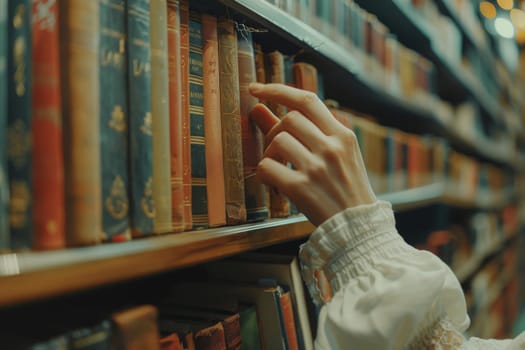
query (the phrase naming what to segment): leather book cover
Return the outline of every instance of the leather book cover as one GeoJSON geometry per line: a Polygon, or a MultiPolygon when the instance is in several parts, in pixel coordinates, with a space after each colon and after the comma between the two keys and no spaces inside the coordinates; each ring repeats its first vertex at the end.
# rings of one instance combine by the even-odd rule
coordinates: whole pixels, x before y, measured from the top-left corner
{"type": "Polygon", "coordinates": [[[204,99],[206,168],[207,172],[206,176],[208,203],[208,217],[209,227],[226,225],[225,191],[223,160],[221,116],[220,111],[220,92],[219,69],[218,46],[217,21],[216,17],[205,14],[202,17],[203,49],[203,85],[204,99]]]}
{"type": "MultiPolygon", "coordinates": [[[[284,56],[280,51],[274,51],[266,54],[267,64],[267,83],[275,83],[286,84],[284,56]]],[[[273,188],[269,188],[270,206],[271,217],[276,218],[287,217],[290,213],[290,201],[284,194],[280,193],[277,189],[272,187],[273,188]]],[[[268,106],[270,109],[277,117],[282,118],[287,112],[287,108],[280,104],[269,102],[268,106]]]]}
{"type": "Polygon", "coordinates": [[[308,63],[302,62],[298,62],[293,64],[293,73],[295,85],[297,88],[313,92],[317,94],[318,88],[317,69],[312,65],[308,63]]]}
{"type": "Polygon", "coordinates": [[[201,14],[190,10],[189,31],[189,86],[190,138],[192,206],[193,229],[200,229],[208,227],[208,202],[206,184],[206,156],[205,135],[204,112],[203,75],[203,57],[202,16],[201,14]]]}
{"type": "Polygon", "coordinates": [[[17,250],[31,248],[33,235],[32,214],[33,207],[32,174],[31,94],[31,75],[31,0],[14,0],[8,2],[8,51],[10,59],[7,60],[7,74],[14,79],[7,79],[8,102],[7,127],[7,138],[8,172],[10,199],[9,206],[10,240],[11,248],[17,250]]]}
{"type": "Polygon", "coordinates": [[[262,158],[264,143],[263,135],[260,130],[250,118],[250,113],[254,106],[258,103],[258,99],[252,96],[248,91],[248,87],[251,82],[257,81],[254,50],[251,33],[247,31],[238,31],[237,35],[238,41],[238,65],[239,75],[240,105],[243,159],[245,195],[245,202],[248,222],[260,221],[268,218],[269,214],[266,196],[266,187],[256,177],[256,171],[258,164],[262,158]]]}
{"type": "Polygon", "coordinates": [[[182,349],[187,350],[196,350],[194,340],[194,333],[192,328],[189,324],[185,322],[181,322],[178,320],[174,320],[172,316],[166,317],[160,314],[158,325],[159,323],[159,329],[161,336],[166,337],[172,335],[176,335],[181,343],[182,349]]]}
{"type": "Polygon", "coordinates": [[[139,236],[153,233],[153,220],[155,213],[153,198],[152,124],[151,105],[151,68],[149,23],[149,7],[146,2],[139,0],[128,0],[127,4],[128,56],[129,128],[130,184],[131,191],[130,196],[131,209],[130,214],[132,236],[139,236]]]}
{"type": "Polygon", "coordinates": [[[283,292],[280,296],[280,300],[283,317],[286,334],[288,342],[288,350],[297,350],[299,349],[297,337],[297,333],[293,307],[290,295],[290,292],[283,292]]]}
{"type": "Polygon", "coordinates": [[[160,350],[160,336],[158,322],[158,313],[157,308],[151,305],[141,305],[124,310],[113,314],[112,318],[114,325],[114,343],[117,349],[136,350],[160,350]]]}
{"type": "Polygon", "coordinates": [[[10,246],[9,242],[10,240],[8,214],[9,196],[9,187],[7,173],[7,117],[8,109],[7,104],[8,100],[7,87],[7,60],[8,52],[7,47],[8,38],[7,34],[8,24],[8,15],[7,17],[8,4],[8,0],[0,0],[0,251],[8,250],[10,246]]]}
{"type": "Polygon", "coordinates": [[[62,119],[61,106],[59,45],[58,6],[56,2],[50,3],[42,0],[32,1],[32,73],[33,77],[32,94],[32,124],[34,156],[33,161],[33,248],[40,250],[65,248],[65,206],[64,199],[65,195],[63,150],[62,137],[62,119]]]}
{"type": "Polygon", "coordinates": [[[182,123],[182,136],[183,180],[184,210],[184,229],[190,231],[193,227],[192,211],[191,180],[191,168],[190,135],[189,86],[189,0],[180,0],[180,52],[181,66],[181,87],[182,123]]]}
{"type": "Polygon", "coordinates": [[[106,240],[116,242],[130,240],[128,181],[128,112],[127,89],[126,18],[123,0],[109,0],[100,2],[99,8],[100,14],[100,54],[99,58],[100,70],[100,131],[101,165],[102,203],[102,227],[106,240]]]}
{"type": "Polygon", "coordinates": [[[68,349],[75,350],[111,350],[111,322],[107,320],[93,326],[76,329],[68,333],[69,341],[69,345],[68,349]]]}
{"type": "Polygon", "coordinates": [[[165,336],[160,339],[160,349],[163,350],[183,350],[182,344],[177,333],[172,333],[169,335],[165,336]]]}
{"type": "Polygon", "coordinates": [[[99,81],[99,4],[95,1],[72,0],[59,1],[61,57],[61,82],[63,121],[64,147],[66,196],[66,240],[68,246],[92,245],[101,242],[103,236],[102,231],[100,139],[99,81]]]}
{"type": "Polygon", "coordinates": [[[221,321],[224,329],[224,336],[227,350],[239,350],[242,348],[241,337],[241,333],[240,316],[238,312],[233,315],[226,317],[221,321]]]}
{"type": "Polygon", "coordinates": [[[245,190],[244,186],[243,165],[241,119],[240,111],[239,80],[237,44],[237,39],[233,21],[229,19],[221,18],[218,22],[219,56],[219,67],[221,87],[220,92],[221,106],[222,140],[223,148],[226,206],[227,224],[240,224],[246,222],[245,190]]]}
{"type": "Polygon", "coordinates": [[[265,57],[264,53],[260,44],[255,43],[254,46],[254,57],[255,63],[256,81],[260,83],[266,83],[266,76],[265,57]]]}
{"type": "Polygon", "coordinates": [[[181,93],[181,73],[180,68],[181,64],[180,49],[180,9],[178,0],[168,0],[167,15],[168,27],[167,25],[168,45],[169,95],[170,144],[172,207],[172,230],[175,232],[180,232],[184,230],[184,203],[183,180],[183,156],[182,152],[183,140],[182,122],[183,124],[181,93]]]}
{"type": "Polygon", "coordinates": [[[170,151],[169,97],[167,31],[167,0],[155,0],[150,2],[150,37],[151,59],[151,103],[153,151],[153,200],[155,205],[154,226],[154,233],[158,234],[170,232],[172,228],[172,209],[171,186],[170,151]]]}
{"type": "Polygon", "coordinates": [[[225,342],[224,334],[224,330],[223,326],[221,322],[218,322],[210,326],[195,332],[194,337],[195,344],[196,350],[227,350],[225,342]]]}

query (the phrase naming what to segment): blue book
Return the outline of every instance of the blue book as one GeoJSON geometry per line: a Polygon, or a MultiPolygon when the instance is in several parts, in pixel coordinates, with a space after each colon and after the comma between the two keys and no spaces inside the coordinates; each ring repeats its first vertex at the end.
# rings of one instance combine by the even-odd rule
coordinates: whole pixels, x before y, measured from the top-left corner
{"type": "Polygon", "coordinates": [[[7,74],[14,79],[7,79],[8,102],[7,133],[7,146],[8,170],[10,197],[9,217],[10,229],[10,245],[12,249],[31,249],[32,245],[32,158],[31,125],[31,15],[31,0],[14,0],[8,2],[8,55],[7,74]]]}
{"type": "Polygon", "coordinates": [[[151,95],[151,74],[150,31],[149,2],[141,0],[128,0],[127,7],[128,51],[129,129],[130,171],[130,214],[132,234],[139,236],[153,233],[153,223],[155,212],[153,198],[153,167],[152,132],[151,95]]]}
{"type": "Polygon", "coordinates": [[[7,137],[7,25],[7,12],[8,0],[0,0],[0,250],[9,249],[10,245],[9,243],[10,239],[8,220],[8,211],[9,197],[7,171],[7,145],[6,141],[7,137]]]}

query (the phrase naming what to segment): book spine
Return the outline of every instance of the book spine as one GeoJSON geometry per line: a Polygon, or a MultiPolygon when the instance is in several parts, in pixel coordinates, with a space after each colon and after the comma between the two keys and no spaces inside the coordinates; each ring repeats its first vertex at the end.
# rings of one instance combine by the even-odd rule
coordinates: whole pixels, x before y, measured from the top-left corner
{"type": "Polygon", "coordinates": [[[210,226],[218,226],[226,224],[225,192],[224,181],[223,156],[222,143],[222,131],[220,109],[220,88],[219,75],[217,21],[215,17],[208,15],[202,15],[203,35],[203,78],[205,129],[205,145],[207,178],[206,176],[208,203],[208,218],[210,226]]]}
{"type": "Polygon", "coordinates": [[[139,0],[127,0],[128,51],[129,116],[129,143],[130,165],[131,210],[130,214],[132,235],[139,236],[152,233],[155,210],[153,198],[153,170],[151,92],[151,69],[149,19],[149,6],[146,2],[139,0]]]}
{"type": "Polygon", "coordinates": [[[33,79],[32,92],[32,125],[34,154],[33,159],[33,223],[34,227],[33,244],[34,249],[55,249],[65,247],[64,165],[63,158],[60,77],[58,11],[58,4],[40,0],[32,1],[32,71],[33,79]]]}
{"type": "Polygon", "coordinates": [[[154,233],[163,233],[170,232],[172,228],[172,209],[170,155],[170,143],[169,106],[168,101],[169,97],[168,66],[167,41],[167,0],[155,0],[150,2],[150,31],[151,63],[151,89],[152,103],[151,107],[153,119],[152,123],[153,139],[153,199],[155,204],[154,233]]]}
{"type": "Polygon", "coordinates": [[[65,150],[66,216],[66,243],[73,246],[99,243],[102,238],[100,163],[99,92],[99,22],[98,1],[67,0],[59,2],[61,35],[62,95],[64,138],[65,150]]]}
{"type": "Polygon", "coordinates": [[[107,350],[111,348],[111,321],[103,321],[103,322],[92,327],[80,328],[69,333],[69,345],[68,349],[75,350],[107,350]]]}
{"type": "Polygon", "coordinates": [[[151,305],[141,305],[117,312],[112,315],[112,320],[114,325],[113,330],[113,343],[115,349],[137,349],[160,350],[160,334],[158,324],[158,312],[157,308],[151,305]]]}
{"type": "Polygon", "coordinates": [[[269,213],[266,201],[266,189],[264,185],[256,179],[256,171],[258,164],[262,158],[264,143],[262,134],[250,117],[251,110],[258,103],[258,99],[254,97],[249,93],[248,88],[249,84],[257,80],[255,64],[255,57],[252,37],[250,32],[245,31],[237,33],[238,41],[238,58],[240,101],[240,108],[242,136],[243,158],[245,197],[245,201],[247,213],[247,222],[260,221],[268,218],[269,213]]]}
{"type": "Polygon", "coordinates": [[[205,136],[204,113],[203,74],[203,57],[202,16],[195,12],[190,11],[189,30],[189,82],[190,138],[192,198],[192,209],[193,229],[207,228],[208,224],[208,202],[206,184],[206,155],[205,136]]]}
{"type": "Polygon", "coordinates": [[[9,195],[9,187],[7,173],[7,144],[6,140],[7,132],[7,114],[8,110],[7,105],[8,100],[7,89],[7,63],[8,53],[7,46],[8,38],[7,34],[8,24],[7,18],[8,8],[8,0],[0,0],[0,251],[7,250],[10,246],[9,242],[10,240],[8,215],[9,195]]]}
{"type": "Polygon", "coordinates": [[[227,350],[224,335],[224,328],[220,322],[209,327],[203,329],[196,332],[194,336],[195,340],[195,346],[196,350],[227,350]]]}
{"type": "Polygon", "coordinates": [[[256,307],[255,305],[250,305],[240,310],[241,343],[243,348],[247,349],[260,350],[262,349],[260,332],[259,332],[257,316],[256,307]]]}
{"type": "Polygon", "coordinates": [[[191,230],[193,227],[191,185],[191,170],[190,133],[189,88],[189,4],[188,0],[180,0],[180,32],[181,84],[181,93],[180,93],[182,109],[182,132],[183,184],[184,206],[184,226],[185,230],[191,230]]]}
{"type": "Polygon", "coordinates": [[[180,12],[178,0],[168,0],[167,14],[168,24],[168,58],[169,82],[170,134],[171,183],[172,201],[172,231],[179,232],[184,230],[184,203],[183,180],[183,169],[182,146],[183,142],[182,127],[181,83],[180,60],[180,12]]]}
{"type": "Polygon", "coordinates": [[[30,16],[31,10],[30,0],[16,0],[8,2],[8,88],[7,140],[8,144],[8,173],[10,192],[9,218],[10,226],[10,244],[12,249],[30,249],[32,245],[32,150],[31,117],[31,24],[30,16]]]}
{"type": "Polygon", "coordinates": [[[222,323],[224,330],[224,336],[227,350],[239,350],[242,348],[241,339],[241,334],[240,317],[239,313],[237,313],[224,319],[222,323]]]}
{"type": "Polygon", "coordinates": [[[285,330],[286,330],[286,335],[288,342],[288,350],[297,350],[299,349],[297,337],[297,332],[295,323],[294,314],[291,298],[290,296],[290,292],[285,292],[280,295],[280,301],[285,330]]]}
{"type": "Polygon", "coordinates": [[[127,75],[126,31],[124,0],[99,0],[100,22],[100,55],[99,59],[100,69],[100,102],[100,128],[102,203],[102,228],[106,239],[114,242],[130,240],[128,185],[128,141],[127,132],[128,126],[127,75]]]}
{"type": "Polygon", "coordinates": [[[223,129],[222,138],[223,149],[227,224],[238,224],[246,222],[245,194],[243,175],[243,164],[240,106],[238,61],[236,32],[234,29],[233,21],[226,19],[219,19],[218,24],[219,52],[219,67],[221,87],[220,91],[221,105],[221,120],[223,129]]]}
{"type": "Polygon", "coordinates": [[[183,350],[182,344],[180,340],[178,335],[176,333],[172,333],[172,334],[165,336],[160,339],[160,349],[163,350],[183,350]]]}

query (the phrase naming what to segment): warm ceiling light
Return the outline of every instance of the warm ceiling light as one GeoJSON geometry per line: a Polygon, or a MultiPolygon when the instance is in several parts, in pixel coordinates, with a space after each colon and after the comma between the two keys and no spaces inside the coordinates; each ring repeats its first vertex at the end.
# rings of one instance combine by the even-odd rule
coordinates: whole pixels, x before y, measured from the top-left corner
{"type": "Polygon", "coordinates": [[[497,0],[498,5],[503,9],[505,10],[509,10],[513,8],[513,0],[497,0]]]}
{"type": "Polygon", "coordinates": [[[512,24],[508,19],[499,17],[497,18],[496,18],[494,23],[496,31],[499,35],[503,37],[508,39],[513,38],[514,34],[514,28],[512,24]]]}
{"type": "Polygon", "coordinates": [[[496,17],[496,9],[494,5],[490,2],[486,1],[482,1],[479,6],[480,11],[483,16],[489,19],[492,19],[496,17]]]}
{"type": "Polygon", "coordinates": [[[512,9],[510,13],[510,16],[511,20],[515,27],[520,28],[525,28],[525,12],[521,11],[523,10],[516,9],[512,9]]]}

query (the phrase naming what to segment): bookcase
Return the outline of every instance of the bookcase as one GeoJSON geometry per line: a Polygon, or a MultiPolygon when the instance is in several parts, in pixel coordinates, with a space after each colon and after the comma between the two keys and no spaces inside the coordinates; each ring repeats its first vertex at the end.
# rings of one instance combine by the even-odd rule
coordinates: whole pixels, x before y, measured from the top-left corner
{"type": "MultiPolygon", "coordinates": [[[[434,176],[407,188],[387,189],[386,184],[378,193],[378,198],[393,203],[400,231],[411,244],[433,251],[450,264],[464,287],[475,315],[472,334],[484,336],[509,336],[510,324],[485,324],[482,319],[494,313],[499,320],[514,312],[525,295],[523,284],[516,276],[516,252],[522,245],[524,183],[519,178],[525,168],[523,119],[524,91],[522,82],[510,78],[514,75],[495,56],[490,48],[490,40],[467,24],[451,0],[435,1],[435,8],[457,32],[459,42],[458,57],[479,58],[479,62],[469,62],[469,70],[439,45],[440,34],[418,10],[417,1],[328,1],[318,4],[314,1],[208,0],[189,2],[199,11],[232,18],[237,24],[250,29],[256,42],[263,44],[267,51],[276,50],[317,67],[327,103],[350,108],[358,114],[371,116],[379,127],[442,140],[463,158],[455,164],[459,177],[434,176]],[[389,89],[371,73],[370,57],[341,37],[344,33],[323,24],[333,22],[335,27],[341,21],[334,18],[337,6],[346,8],[351,2],[388,28],[395,40],[432,65],[432,96],[461,111],[474,109],[474,123],[459,121],[469,118],[445,112],[419,95],[407,96],[389,89]],[[459,182],[470,181],[462,175],[467,163],[476,165],[470,171],[488,168],[487,174],[498,173],[499,186],[472,184],[466,192],[459,182]],[[468,226],[469,234],[484,236],[465,244],[465,233],[458,226],[468,226]],[[455,259],[450,249],[467,250],[460,260],[455,259]],[[306,23],[299,9],[307,9],[312,22],[306,23]],[[512,305],[499,305],[504,298],[516,300],[512,305]],[[314,19],[321,13],[328,17],[314,19]]],[[[0,255],[0,315],[12,315],[13,311],[60,304],[60,298],[103,298],[109,288],[134,281],[160,288],[178,271],[184,272],[208,262],[263,248],[298,247],[315,228],[301,214],[282,218],[273,218],[259,222],[179,232],[115,243],[40,252],[28,251],[10,251],[0,255]]],[[[370,147],[369,158],[379,150],[370,147]]]]}

